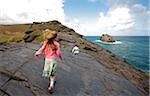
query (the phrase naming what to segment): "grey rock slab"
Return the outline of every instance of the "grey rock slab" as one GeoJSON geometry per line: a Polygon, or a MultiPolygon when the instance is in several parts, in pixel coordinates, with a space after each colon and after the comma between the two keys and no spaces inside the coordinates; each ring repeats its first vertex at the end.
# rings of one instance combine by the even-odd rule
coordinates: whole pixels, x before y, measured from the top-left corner
{"type": "MultiPolygon", "coordinates": [[[[142,92],[137,89],[133,84],[124,78],[115,74],[115,73],[105,67],[101,64],[93,57],[87,53],[81,52],[79,55],[75,56],[71,54],[70,47],[63,47],[65,48],[61,48],[61,50],[65,61],[63,64],[58,58],[57,61],[57,70],[56,74],[57,78],[57,84],[56,82],[55,90],[53,94],[51,94],[53,96],[145,96],[142,92]]],[[[23,79],[26,81],[20,81],[9,77],[4,74],[0,74],[0,82],[1,88],[13,96],[47,96],[51,95],[47,92],[47,89],[49,81],[48,78],[44,78],[42,77],[42,73],[44,65],[44,58],[42,55],[37,58],[34,58],[34,54],[37,49],[42,45],[37,44],[30,43],[26,44],[21,44],[16,45],[14,49],[7,50],[3,51],[0,55],[0,68],[5,70],[5,71],[9,73],[9,71],[13,75],[23,79]],[[6,84],[3,86],[1,85],[6,84]],[[9,81],[7,80],[10,79],[9,81]]],[[[7,95],[4,92],[0,91],[3,95],[7,95]]]]}
{"type": "Polygon", "coordinates": [[[26,87],[21,85],[18,81],[11,80],[5,87],[5,88],[2,89],[7,89],[7,91],[10,95],[11,96],[34,96],[30,89],[26,87]]]}

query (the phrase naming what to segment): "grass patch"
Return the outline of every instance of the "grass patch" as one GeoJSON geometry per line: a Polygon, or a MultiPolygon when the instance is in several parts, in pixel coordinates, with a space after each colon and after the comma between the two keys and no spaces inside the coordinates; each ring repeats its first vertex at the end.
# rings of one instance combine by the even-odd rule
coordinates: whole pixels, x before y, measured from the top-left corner
{"type": "Polygon", "coordinates": [[[0,35],[0,43],[4,43],[8,42],[8,41],[11,37],[12,36],[6,35],[0,35]]]}
{"type": "Polygon", "coordinates": [[[44,40],[43,36],[40,36],[36,38],[35,39],[33,42],[40,43],[44,41],[44,40]]]}
{"type": "Polygon", "coordinates": [[[23,40],[24,34],[23,32],[12,32],[14,33],[9,33],[5,34],[7,33],[3,34],[0,34],[0,43],[14,42],[18,42],[22,40],[23,40]]]}
{"type": "Polygon", "coordinates": [[[14,25],[0,25],[0,33],[2,33],[6,31],[13,32],[23,32],[27,30],[30,26],[31,25],[20,24],[16,24],[14,25]]]}
{"type": "Polygon", "coordinates": [[[145,77],[150,78],[150,74],[149,73],[145,73],[145,77]]]}

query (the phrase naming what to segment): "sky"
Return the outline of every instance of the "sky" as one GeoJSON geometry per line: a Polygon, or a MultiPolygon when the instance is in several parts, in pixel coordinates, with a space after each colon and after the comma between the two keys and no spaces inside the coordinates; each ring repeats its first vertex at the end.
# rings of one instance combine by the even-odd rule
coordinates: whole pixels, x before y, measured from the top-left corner
{"type": "Polygon", "coordinates": [[[150,27],[149,24],[150,20],[149,18],[150,14],[149,5],[150,4],[149,0],[0,0],[0,24],[20,24],[25,23],[40,22],[44,22],[53,20],[57,20],[61,22],[63,24],[69,27],[74,29],[77,32],[83,35],[88,36],[98,36],[104,34],[109,34],[115,36],[145,36],[150,35],[149,32],[150,27]]]}

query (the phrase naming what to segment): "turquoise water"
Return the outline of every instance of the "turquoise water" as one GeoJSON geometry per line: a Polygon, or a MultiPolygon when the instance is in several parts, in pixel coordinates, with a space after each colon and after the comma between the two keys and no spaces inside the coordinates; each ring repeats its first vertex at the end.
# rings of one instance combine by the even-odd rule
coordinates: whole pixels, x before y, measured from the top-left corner
{"type": "Polygon", "coordinates": [[[117,40],[121,41],[123,43],[119,44],[104,44],[96,41],[97,39],[98,41],[100,37],[98,36],[85,36],[86,39],[95,43],[101,46],[102,46],[107,49],[125,59],[126,59],[129,64],[131,64],[137,68],[147,72],[150,72],[149,67],[150,67],[149,64],[149,37],[147,36],[115,36],[114,39],[117,40]]]}

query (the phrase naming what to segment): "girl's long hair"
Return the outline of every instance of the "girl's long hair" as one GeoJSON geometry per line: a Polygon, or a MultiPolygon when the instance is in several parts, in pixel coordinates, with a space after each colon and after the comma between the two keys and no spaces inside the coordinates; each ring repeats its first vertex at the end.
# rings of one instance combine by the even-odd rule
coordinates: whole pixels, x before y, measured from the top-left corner
{"type": "Polygon", "coordinates": [[[56,45],[54,43],[54,39],[53,38],[51,39],[47,39],[47,43],[46,47],[48,47],[52,48],[53,51],[56,51],[57,49],[56,45]]]}
{"type": "Polygon", "coordinates": [[[50,35],[50,38],[47,38],[46,41],[47,45],[46,43],[46,47],[48,47],[52,48],[53,51],[56,51],[57,49],[57,47],[54,43],[55,39],[57,36],[57,32],[53,31],[49,32],[48,32],[47,36],[50,35]]]}

